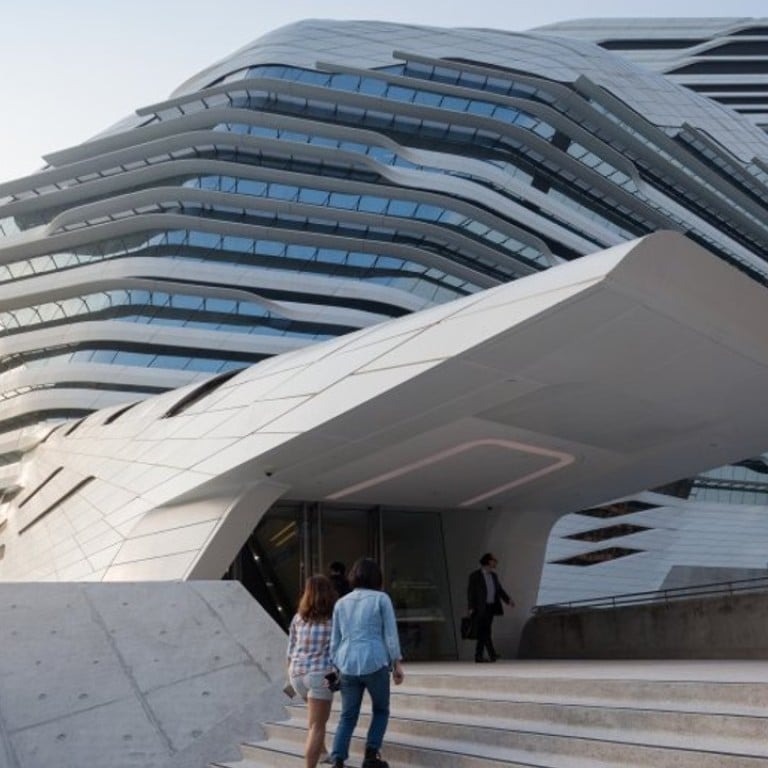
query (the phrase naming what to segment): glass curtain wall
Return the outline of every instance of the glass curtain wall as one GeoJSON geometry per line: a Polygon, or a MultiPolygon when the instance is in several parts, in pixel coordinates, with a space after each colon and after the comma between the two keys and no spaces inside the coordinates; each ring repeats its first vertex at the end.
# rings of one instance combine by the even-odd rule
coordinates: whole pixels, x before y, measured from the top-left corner
{"type": "Polygon", "coordinates": [[[227,577],[240,580],[285,630],[296,608],[305,579],[313,573],[327,573],[330,562],[341,561],[349,568],[361,556],[373,557],[381,565],[385,580],[384,588],[393,599],[403,653],[408,660],[457,659],[456,631],[453,625],[447,566],[439,512],[290,502],[277,504],[261,521],[231,567],[227,577]]]}

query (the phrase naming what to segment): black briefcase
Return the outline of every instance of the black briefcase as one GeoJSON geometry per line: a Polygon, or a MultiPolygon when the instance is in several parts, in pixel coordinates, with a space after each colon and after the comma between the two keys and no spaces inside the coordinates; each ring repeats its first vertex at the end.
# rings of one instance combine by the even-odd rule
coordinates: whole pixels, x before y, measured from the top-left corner
{"type": "Polygon", "coordinates": [[[460,631],[462,639],[477,640],[477,624],[474,615],[468,615],[461,618],[460,631]]]}

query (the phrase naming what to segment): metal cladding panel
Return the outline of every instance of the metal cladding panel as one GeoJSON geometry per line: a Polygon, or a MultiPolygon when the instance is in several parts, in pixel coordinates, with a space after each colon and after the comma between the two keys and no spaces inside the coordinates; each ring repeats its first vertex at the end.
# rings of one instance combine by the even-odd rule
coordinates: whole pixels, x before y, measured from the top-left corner
{"type": "MultiPolygon", "coordinates": [[[[81,145],[49,154],[46,169],[0,185],[0,541],[0,576],[17,579],[218,577],[228,552],[247,533],[249,504],[261,511],[287,492],[358,500],[381,494],[399,502],[451,473],[439,492],[447,506],[531,491],[546,478],[557,511],[580,445],[605,460],[627,447],[651,449],[662,432],[679,458],[686,438],[712,428],[678,388],[698,371],[698,390],[720,419],[742,404],[715,398],[730,371],[746,402],[760,386],[761,325],[721,309],[725,295],[739,309],[768,284],[768,138],[748,120],[613,52],[545,30],[529,33],[310,20],[270,33],[192,78],[171,95],[81,145]],[[403,395],[421,408],[425,437],[391,418],[403,395]],[[713,253],[724,276],[711,281],[709,261],[688,261],[693,242],[713,253]],[[458,415],[463,392],[478,393],[485,383],[483,407],[458,415]],[[464,495],[455,479],[481,461],[484,469],[464,495]],[[400,464],[384,436],[389,427],[409,454],[400,464]],[[277,459],[291,453],[310,463],[277,473],[277,459]],[[270,469],[270,481],[245,483],[246,468],[270,469]],[[35,556],[24,561],[11,538],[32,522],[20,538],[35,556]],[[506,479],[493,475],[498,456],[516,468],[506,479]],[[684,238],[635,240],[663,229],[685,234],[684,238]],[[722,368],[709,372],[705,353],[713,342],[722,368]],[[611,258],[622,289],[603,285],[611,258]],[[746,274],[732,291],[726,262],[746,274]],[[362,411],[371,437],[355,445],[362,411]],[[690,282],[709,293],[688,303],[690,282]],[[613,424],[599,413],[607,402],[618,416],[613,424]],[[513,320],[519,334],[495,336],[513,320]],[[658,269],[637,267],[642,251],[658,269]],[[55,472],[47,487],[20,507],[55,472]],[[685,316],[692,329],[668,319],[685,316]],[[670,261],[649,252],[657,245],[670,261]]],[[[679,471],[695,471],[717,456],[729,461],[736,436],[730,432],[705,459],[697,449],[679,471]]],[[[645,470],[630,463],[601,492],[640,482],[645,470]]],[[[750,24],[736,19],[721,21],[734,34],[750,24]]],[[[697,24],[677,22],[669,28],[693,34],[697,24]]],[[[594,501],[586,491],[571,494],[571,503],[594,501]]],[[[715,36],[720,22],[704,21],[701,28],[715,36]]],[[[764,450],[745,438],[741,450],[764,450]]]]}
{"type": "Polygon", "coordinates": [[[121,414],[111,407],[54,434],[24,457],[25,491],[10,502],[3,538],[6,548],[0,571],[3,580],[171,580],[215,577],[226,569],[245,536],[278,497],[465,509],[546,509],[556,515],[633,489],[633,483],[656,484],[755,449],[768,427],[754,414],[766,385],[768,349],[748,328],[768,313],[763,288],[676,234],[660,233],[497,288],[259,364],[239,374],[152,397],[121,414]],[[699,385],[706,364],[738,383],[740,397],[723,408],[719,388],[699,385]],[[740,297],[711,311],[708,298],[715,287],[725,295],[740,297]],[[630,375],[630,364],[640,365],[657,386],[630,375]],[[645,287],[650,280],[658,289],[651,295],[645,287]],[[697,399],[685,396],[697,385],[697,399]],[[695,269],[697,281],[684,280],[695,269]]]}

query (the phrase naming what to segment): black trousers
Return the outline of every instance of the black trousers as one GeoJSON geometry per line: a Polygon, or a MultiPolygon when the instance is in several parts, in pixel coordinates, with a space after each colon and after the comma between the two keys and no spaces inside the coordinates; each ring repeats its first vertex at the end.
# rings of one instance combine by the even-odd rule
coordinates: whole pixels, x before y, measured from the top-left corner
{"type": "Polygon", "coordinates": [[[493,659],[497,656],[492,639],[492,625],[494,616],[493,609],[493,604],[487,606],[485,611],[480,611],[477,616],[477,635],[475,655],[476,660],[482,658],[486,650],[489,658],[493,659]]]}

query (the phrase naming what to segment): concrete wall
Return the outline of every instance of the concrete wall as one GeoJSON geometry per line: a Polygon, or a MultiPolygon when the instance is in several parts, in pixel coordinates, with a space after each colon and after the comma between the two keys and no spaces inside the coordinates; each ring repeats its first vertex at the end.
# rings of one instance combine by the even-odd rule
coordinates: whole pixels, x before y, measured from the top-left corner
{"type": "Polygon", "coordinates": [[[285,635],[238,582],[153,582],[119,584],[53,583],[0,584],[0,768],[82,768],[87,765],[120,768],[203,768],[212,760],[239,760],[239,742],[261,736],[260,721],[283,717],[285,635]]]}
{"type": "Polygon", "coordinates": [[[768,659],[768,593],[755,592],[729,596],[677,600],[666,603],[539,616],[529,619],[523,631],[519,656],[526,658],[615,658],[768,659]]]}

